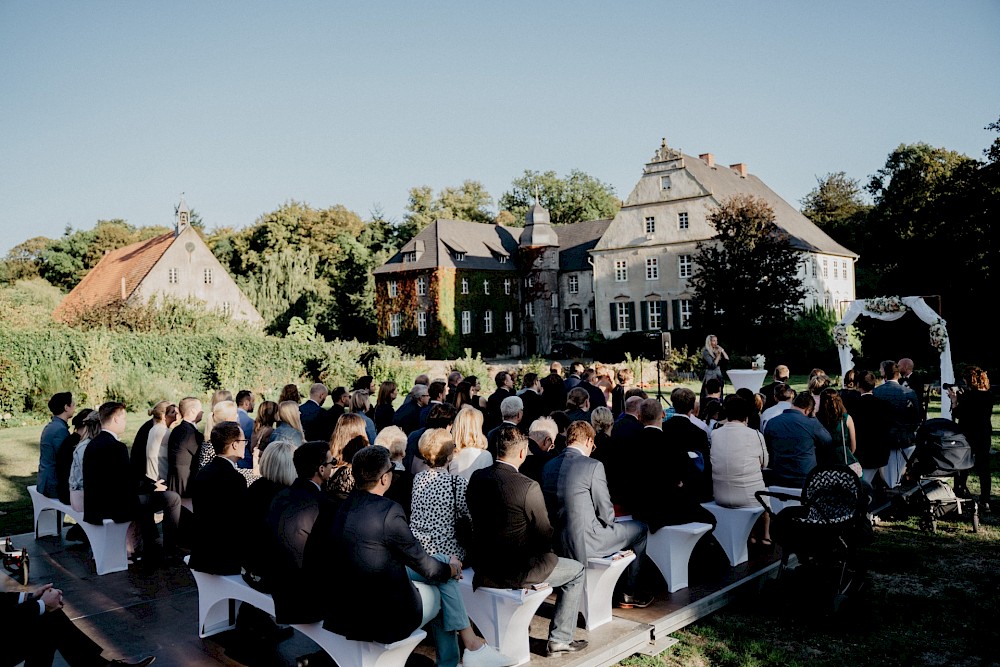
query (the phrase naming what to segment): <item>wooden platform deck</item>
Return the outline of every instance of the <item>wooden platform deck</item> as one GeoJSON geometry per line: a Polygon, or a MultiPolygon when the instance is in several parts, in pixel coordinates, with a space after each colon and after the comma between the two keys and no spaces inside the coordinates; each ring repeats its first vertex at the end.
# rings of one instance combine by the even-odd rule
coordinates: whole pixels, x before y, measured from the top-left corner
{"type": "MultiPolygon", "coordinates": [[[[317,645],[299,633],[272,651],[245,645],[237,632],[227,632],[202,641],[197,635],[197,590],[191,573],[183,566],[146,574],[133,567],[128,571],[97,577],[88,546],[56,537],[35,538],[31,533],[12,537],[16,547],[25,546],[29,552],[31,586],[51,582],[64,591],[67,614],[106,649],[105,656],[135,658],[155,653],[158,667],[193,667],[205,665],[294,666],[298,658],[309,655],[309,667],[323,667],[334,664],[324,655],[316,656],[317,645]]],[[[676,642],[668,635],[726,605],[735,595],[758,590],[764,580],[775,575],[779,564],[776,552],[751,553],[751,561],[734,568],[711,559],[692,569],[690,587],[669,595],[664,588],[658,591],[655,603],[644,609],[615,610],[613,621],[591,632],[579,627],[576,637],[590,640],[586,651],[549,658],[544,656],[547,628],[552,611],[551,600],[542,606],[531,627],[532,664],[548,667],[606,667],[636,653],[657,654],[676,642]]],[[[406,667],[433,667],[433,646],[428,640],[415,652],[406,667]]],[[[0,587],[10,590],[16,587],[14,580],[0,576],[0,587]]],[[[330,582],[331,594],[336,596],[336,586],[330,582]]],[[[55,665],[66,665],[57,655],[55,665]]]]}

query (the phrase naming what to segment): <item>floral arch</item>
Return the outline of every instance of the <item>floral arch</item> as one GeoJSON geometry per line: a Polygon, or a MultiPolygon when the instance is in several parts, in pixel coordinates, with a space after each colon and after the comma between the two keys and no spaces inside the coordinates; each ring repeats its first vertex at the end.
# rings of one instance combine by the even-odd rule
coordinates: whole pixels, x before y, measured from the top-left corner
{"type": "MultiPolygon", "coordinates": [[[[883,321],[894,321],[900,319],[906,312],[911,311],[925,323],[929,325],[930,344],[940,353],[940,376],[942,384],[955,382],[951,354],[950,341],[946,327],[946,322],[920,297],[903,297],[893,296],[851,301],[843,317],[833,329],[833,335],[838,351],[842,375],[854,367],[853,355],[848,340],[847,329],[861,314],[883,321]]],[[[941,417],[951,419],[951,405],[942,400],[941,417]]]]}

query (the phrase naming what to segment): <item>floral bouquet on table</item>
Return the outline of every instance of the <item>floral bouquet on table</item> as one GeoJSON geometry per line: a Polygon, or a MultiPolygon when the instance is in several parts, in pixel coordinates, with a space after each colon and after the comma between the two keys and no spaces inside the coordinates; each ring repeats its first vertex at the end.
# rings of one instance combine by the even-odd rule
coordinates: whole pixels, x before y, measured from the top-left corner
{"type": "Polygon", "coordinates": [[[765,369],[766,359],[762,353],[752,357],[752,369],[754,370],[765,369]]]}

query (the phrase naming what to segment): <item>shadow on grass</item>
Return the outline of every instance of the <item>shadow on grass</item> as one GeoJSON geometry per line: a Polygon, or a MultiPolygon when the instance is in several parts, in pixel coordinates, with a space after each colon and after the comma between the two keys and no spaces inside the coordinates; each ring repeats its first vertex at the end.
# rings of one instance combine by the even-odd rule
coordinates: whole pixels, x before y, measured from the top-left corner
{"type": "Polygon", "coordinates": [[[14,489],[14,498],[8,502],[0,503],[0,512],[5,512],[0,517],[0,536],[33,532],[33,513],[30,498],[26,487],[36,483],[37,474],[18,476],[10,476],[6,478],[14,489]]]}

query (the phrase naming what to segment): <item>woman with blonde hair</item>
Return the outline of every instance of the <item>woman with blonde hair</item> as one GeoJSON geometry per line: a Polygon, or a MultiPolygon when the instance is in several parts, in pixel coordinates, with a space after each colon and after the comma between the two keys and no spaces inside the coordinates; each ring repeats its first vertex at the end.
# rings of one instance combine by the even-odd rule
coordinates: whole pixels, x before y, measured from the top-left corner
{"type": "Polygon", "coordinates": [[[367,442],[366,425],[363,414],[349,413],[342,416],[337,422],[329,442],[331,455],[336,462],[334,471],[327,484],[326,491],[336,497],[341,497],[349,493],[354,487],[354,480],[351,474],[351,461],[348,457],[348,445],[358,437],[363,437],[367,442]]]}
{"type": "Polygon", "coordinates": [[[227,390],[222,389],[214,392],[211,398],[210,405],[211,407],[205,419],[204,428],[203,432],[206,438],[209,438],[214,426],[220,422],[215,415],[215,409],[218,404],[225,401],[233,401],[233,396],[231,392],[227,390]]]}
{"type": "Polygon", "coordinates": [[[369,391],[362,389],[351,391],[350,400],[350,409],[351,413],[359,414],[364,419],[366,428],[365,434],[368,438],[369,442],[374,442],[376,435],[376,429],[374,421],[367,414],[370,408],[369,391]]]}
{"type": "Polygon", "coordinates": [[[302,429],[298,404],[292,401],[284,401],[278,404],[277,417],[278,423],[271,435],[270,440],[271,443],[282,441],[290,442],[295,446],[301,445],[304,440],[304,433],[302,429]]]}
{"type": "Polygon", "coordinates": [[[702,399],[706,394],[704,385],[709,379],[716,378],[724,387],[724,380],[721,366],[721,362],[729,360],[728,353],[719,345],[717,336],[711,334],[706,337],[704,346],[702,350],[701,355],[706,367],[701,393],[702,399]]]}
{"type": "Polygon", "coordinates": [[[454,456],[447,466],[447,470],[450,474],[463,477],[468,480],[475,471],[493,465],[493,456],[487,451],[488,441],[482,430],[484,417],[482,412],[467,404],[460,409],[453,423],[451,432],[455,443],[455,452],[454,456]]]}

